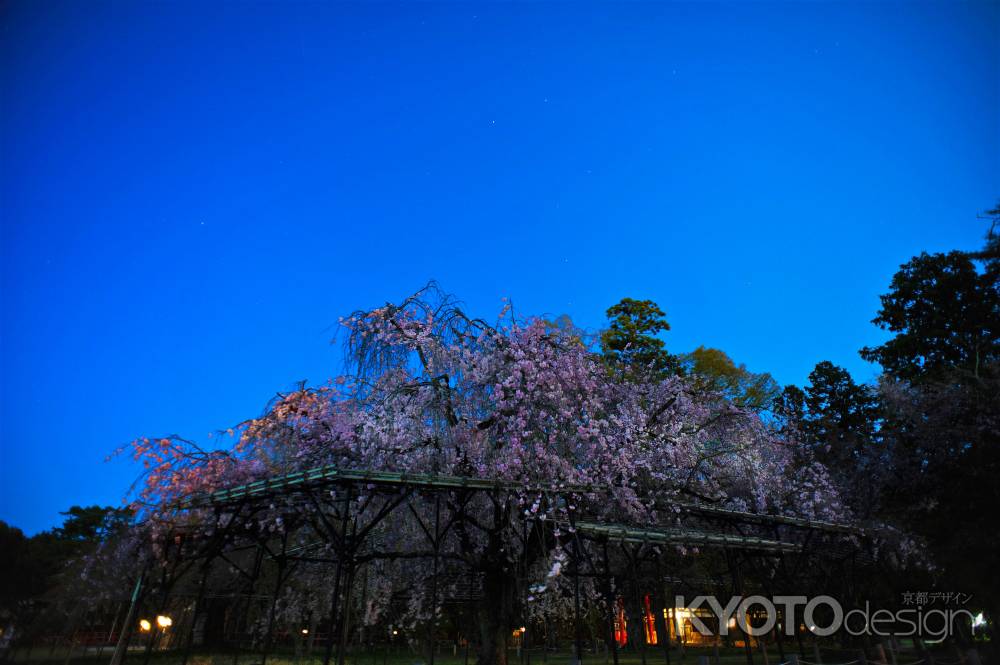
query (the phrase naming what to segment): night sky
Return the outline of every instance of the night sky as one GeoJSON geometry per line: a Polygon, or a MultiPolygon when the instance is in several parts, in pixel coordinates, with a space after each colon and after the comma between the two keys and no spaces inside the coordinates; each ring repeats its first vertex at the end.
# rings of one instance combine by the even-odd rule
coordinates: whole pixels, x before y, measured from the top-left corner
{"type": "Polygon", "coordinates": [[[70,504],[119,503],[138,471],[126,461],[104,463],[105,455],[136,436],[175,433],[208,444],[207,434],[258,414],[272,395],[303,379],[319,383],[342,369],[338,346],[330,345],[338,315],[402,298],[434,277],[478,316],[493,317],[508,296],[522,314],[565,314],[596,330],[607,307],[625,296],[657,300],[674,328],[664,337],[673,352],[710,344],[784,383],[803,383],[815,362],[829,358],[866,382],[876,375],[856,351],[884,337],[870,322],[897,266],[918,252],[979,247],[987,226],[976,215],[1000,198],[1000,3],[557,4],[63,3],[44,1],[2,3],[0,134],[2,141],[0,517],[31,533],[54,525],[70,504]]]}

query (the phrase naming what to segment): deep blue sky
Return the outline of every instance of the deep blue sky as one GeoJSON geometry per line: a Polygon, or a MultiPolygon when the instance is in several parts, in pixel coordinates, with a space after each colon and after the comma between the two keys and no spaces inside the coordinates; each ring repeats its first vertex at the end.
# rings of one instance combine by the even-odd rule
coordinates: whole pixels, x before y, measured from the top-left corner
{"type": "Polygon", "coordinates": [[[542,5],[113,3],[5,2],[2,7],[0,130],[2,137],[2,394],[0,398],[0,517],[32,532],[52,526],[70,503],[117,503],[137,471],[126,462],[102,463],[106,453],[137,435],[175,433],[196,439],[258,413],[272,395],[299,380],[321,381],[340,370],[338,350],[328,344],[338,315],[400,298],[434,277],[481,316],[493,316],[507,295],[522,313],[566,313],[590,328],[602,325],[604,309],[624,296],[655,299],[669,314],[668,348],[678,351],[709,344],[785,383],[802,383],[815,362],[828,358],[869,381],[875,370],[857,358],[857,348],[881,339],[870,321],[894,269],[916,252],[978,247],[986,227],[976,216],[1000,195],[1000,5],[864,3],[542,5]]]}

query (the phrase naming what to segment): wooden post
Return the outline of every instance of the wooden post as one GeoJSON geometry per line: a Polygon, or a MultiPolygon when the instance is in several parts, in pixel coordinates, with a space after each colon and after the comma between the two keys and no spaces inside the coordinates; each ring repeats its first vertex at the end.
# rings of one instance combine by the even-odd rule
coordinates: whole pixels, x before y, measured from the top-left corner
{"type": "Polygon", "coordinates": [[[606,602],[608,606],[607,618],[608,622],[608,643],[614,665],[619,665],[619,661],[618,646],[615,637],[614,625],[616,618],[616,605],[613,590],[608,551],[608,545],[605,539],[603,546],[604,589],[606,602]]]}
{"type": "Polygon", "coordinates": [[[897,660],[897,648],[894,636],[890,636],[890,638],[885,642],[888,648],[891,665],[898,665],[897,660]]]}
{"type": "Polygon", "coordinates": [[[335,577],[334,588],[331,598],[331,608],[324,654],[323,665],[330,665],[334,640],[337,631],[338,621],[339,600],[344,564],[344,559],[349,555],[348,551],[350,544],[346,542],[348,537],[347,529],[348,525],[352,498],[352,486],[348,484],[343,512],[340,536],[342,545],[337,554],[337,563],[335,577]]]}
{"type": "Polygon", "coordinates": [[[124,621],[116,648],[111,660],[111,665],[121,665],[124,661],[131,635],[137,609],[138,602],[146,573],[144,570],[137,579],[132,595],[128,612],[124,621]]]}

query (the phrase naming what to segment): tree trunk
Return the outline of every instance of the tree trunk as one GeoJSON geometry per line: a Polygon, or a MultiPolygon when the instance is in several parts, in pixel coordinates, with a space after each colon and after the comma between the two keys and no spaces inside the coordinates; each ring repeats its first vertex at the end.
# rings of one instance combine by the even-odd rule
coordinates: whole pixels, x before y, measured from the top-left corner
{"type": "Polygon", "coordinates": [[[478,609],[479,619],[480,641],[477,665],[507,665],[507,637],[510,631],[515,585],[514,579],[501,568],[497,568],[485,572],[483,586],[484,598],[478,609]]]}
{"type": "Polygon", "coordinates": [[[202,640],[201,647],[207,649],[217,649],[222,648],[226,645],[225,632],[227,609],[230,609],[228,600],[218,598],[208,598],[205,603],[205,618],[202,630],[202,640]]]}

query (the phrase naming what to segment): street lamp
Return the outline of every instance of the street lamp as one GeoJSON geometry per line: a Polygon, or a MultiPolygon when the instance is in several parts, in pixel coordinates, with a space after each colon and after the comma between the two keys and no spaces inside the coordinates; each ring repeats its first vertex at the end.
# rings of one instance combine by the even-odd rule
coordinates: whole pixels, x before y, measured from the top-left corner
{"type": "Polygon", "coordinates": [[[169,616],[159,615],[156,618],[156,622],[158,626],[162,629],[166,629],[172,625],[172,620],[169,616]]]}
{"type": "Polygon", "coordinates": [[[146,619],[141,619],[139,623],[140,630],[144,632],[149,632],[151,629],[151,622],[146,619]]]}

